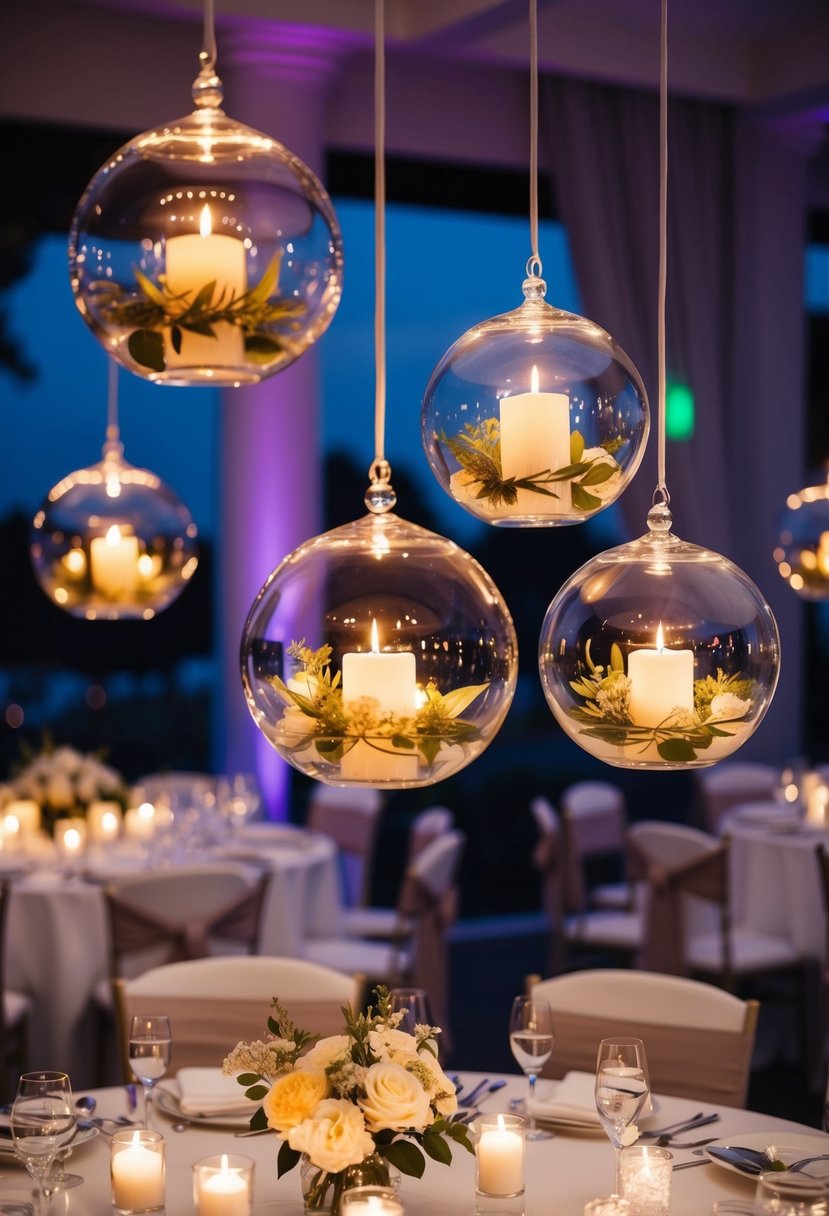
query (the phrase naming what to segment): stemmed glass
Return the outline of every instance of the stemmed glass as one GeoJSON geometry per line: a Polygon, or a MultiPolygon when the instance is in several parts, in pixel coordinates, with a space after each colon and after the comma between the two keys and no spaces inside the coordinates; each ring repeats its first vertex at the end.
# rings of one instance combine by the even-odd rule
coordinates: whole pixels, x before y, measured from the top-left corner
{"type": "Polygon", "coordinates": [[[620,1156],[626,1130],[638,1119],[648,1099],[650,1088],[645,1050],[642,1040],[632,1037],[618,1036],[601,1040],[598,1051],[595,1087],[596,1106],[601,1121],[614,1149],[614,1195],[619,1195],[620,1179],[620,1156]]]}
{"type": "Polygon", "coordinates": [[[129,1064],[135,1076],[142,1083],[144,1098],[144,1126],[150,1129],[151,1092],[158,1080],[165,1075],[171,1058],[171,1030],[168,1016],[159,1014],[136,1015],[132,1018],[129,1042],[129,1064]]]}
{"type": "Polygon", "coordinates": [[[220,811],[232,829],[239,828],[256,816],[261,807],[262,797],[257,776],[252,773],[237,772],[217,779],[217,804],[220,811]]]}
{"type": "Polygon", "coordinates": [[[76,1120],[69,1077],[65,1073],[53,1071],[23,1073],[20,1077],[10,1117],[11,1130],[16,1153],[38,1185],[37,1191],[39,1210],[44,1211],[42,1200],[49,1199],[55,1188],[50,1176],[55,1156],[62,1147],[68,1144],[76,1130],[76,1120]]]}
{"type": "Polygon", "coordinates": [[[524,1108],[530,1120],[525,1134],[526,1139],[537,1140],[552,1138],[552,1133],[538,1128],[535,1123],[531,1108],[538,1073],[552,1053],[555,1043],[551,1008],[548,1002],[517,995],[513,1002],[510,1020],[510,1046],[514,1057],[528,1078],[528,1095],[524,1108]]]}
{"type": "Polygon", "coordinates": [[[391,1012],[398,1012],[402,1011],[404,1015],[397,1028],[409,1034],[414,1034],[416,1026],[433,1026],[433,1018],[427,993],[424,989],[411,987],[399,987],[391,989],[389,996],[389,1000],[391,1012]]]}

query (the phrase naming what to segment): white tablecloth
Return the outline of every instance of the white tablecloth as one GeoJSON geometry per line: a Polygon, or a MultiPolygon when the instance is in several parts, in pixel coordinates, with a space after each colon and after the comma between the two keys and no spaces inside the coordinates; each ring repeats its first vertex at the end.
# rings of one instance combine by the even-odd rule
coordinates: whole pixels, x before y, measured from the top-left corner
{"type": "MultiPolygon", "coordinates": [[[[496,1203],[485,1210],[534,1216],[582,1216],[585,1202],[612,1190],[613,1160],[610,1144],[604,1133],[586,1134],[560,1130],[552,1140],[527,1142],[525,1167],[526,1191],[523,1200],[496,1203]]],[[[169,1119],[155,1111],[155,1127],[165,1133],[168,1166],[166,1211],[172,1216],[192,1216],[192,1163],[201,1158],[225,1152],[245,1154],[255,1160],[254,1209],[255,1216],[302,1216],[298,1169],[276,1181],[277,1138],[272,1134],[239,1139],[231,1131],[192,1127],[181,1133],[172,1132],[169,1119]]],[[[423,1179],[403,1178],[400,1192],[406,1212],[428,1214],[476,1212],[474,1159],[462,1149],[454,1149],[452,1164],[447,1167],[428,1160],[423,1179]]],[[[86,1178],[83,1185],[56,1197],[50,1216],[110,1216],[109,1142],[103,1134],[73,1154],[68,1167],[86,1178]]],[[[753,1195],[754,1180],[711,1164],[673,1173],[672,1216],[709,1216],[714,1200],[729,1197],[748,1199],[753,1195]]],[[[829,1151],[829,1138],[815,1129],[755,1113],[720,1107],[721,1120],[706,1130],[739,1143],[740,1134],[761,1133],[782,1142],[784,1132],[819,1136],[829,1151]]],[[[707,1112],[718,1109],[708,1104],[656,1095],[657,1109],[648,1122],[656,1127],[673,1123],[702,1109],[707,1112]]],[[[0,1156],[0,1194],[6,1201],[27,1195],[31,1189],[19,1166],[0,1156]]],[[[483,1110],[508,1111],[510,1097],[524,1095],[526,1084],[524,1077],[511,1077],[508,1086],[485,1100],[483,1110]]],[[[123,1090],[100,1091],[98,1113],[123,1115],[127,1108],[123,1090]]],[[[675,1150],[676,1161],[696,1160],[690,1151],[675,1150]]],[[[463,1079],[471,1086],[479,1077],[468,1073],[463,1079]]]]}
{"type": "MultiPolygon", "coordinates": [[[[60,1061],[75,1060],[79,1083],[92,1082],[93,1043],[96,1027],[89,1000],[96,984],[108,974],[107,937],[101,884],[77,878],[67,879],[53,869],[14,880],[9,905],[7,931],[7,985],[32,996],[33,1008],[29,1059],[33,1068],[60,1068],[60,1061]]],[[[256,865],[270,869],[272,878],[264,914],[260,949],[263,954],[300,956],[306,935],[334,936],[339,932],[340,903],[336,845],[327,837],[298,831],[292,840],[275,830],[270,839],[242,842],[243,851],[255,848],[256,865]]],[[[94,873],[101,883],[114,873],[136,866],[130,857],[113,855],[109,862],[100,858],[94,873]]],[[[211,853],[217,859],[233,849],[211,853]]]]}

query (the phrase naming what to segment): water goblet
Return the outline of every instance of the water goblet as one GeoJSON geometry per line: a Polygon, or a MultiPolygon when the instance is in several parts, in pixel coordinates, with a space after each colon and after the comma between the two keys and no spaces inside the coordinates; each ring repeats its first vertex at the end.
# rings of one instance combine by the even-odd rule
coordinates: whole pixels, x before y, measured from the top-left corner
{"type": "Polygon", "coordinates": [[[548,1002],[517,995],[513,1002],[510,1020],[509,1036],[512,1054],[528,1078],[528,1097],[523,1106],[529,1121],[524,1137],[529,1140],[538,1140],[552,1138],[552,1133],[536,1126],[531,1109],[538,1073],[552,1053],[555,1042],[551,1008],[548,1002]]]}
{"type": "Polygon", "coordinates": [[[416,1026],[433,1026],[433,1018],[427,993],[424,989],[412,987],[398,987],[390,989],[389,1000],[391,1012],[403,1012],[404,1015],[397,1028],[409,1034],[414,1034],[416,1026]]]}
{"type": "Polygon", "coordinates": [[[620,1156],[627,1129],[638,1119],[648,1099],[650,1088],[644,1044],[641,1039],[625,1036],[602,1039],[598,1048],[595,1088],[595,1097],[598,1114],[614,1150],[614,1195],[620,1194],[620,1156]]]}
{"type": "Polygon", "coordinates": [[[824,1178],[819,1178],[803,1173],[797,1173],[769,1171],[760,1175],[757,1181],[754,1199],[754,1212],[759,1216],[825,1216],[829,1211],[829,1182],[824,1178]]]}
{"type": "Polygon", "coordinates": [[[145,1014],[132,1017],[129,1042],[129,1064],[135,1076],[142,1083],[144,1098],[144,1126],[150,1130],[151,1093],[154,1086],[166,1073],[171,1058],[171,1030],[168,1016],[160,1014],[145,1014]]]}
{"type": "Polygon", "coordinates": [[[48,1201],[55,1188],[51,1173],[56,1154],[70,1141],[76,1130],[76,1120],[69,1077],[65,1073],[54,1071],[27,1072],[20,1076],[10,1118],[11,1131],[16,1153],[37,1185],[38,1211],[45,1211],[44,1200],[48,1201]]]}
{"type": "Polygon", "coordinates": [[[252,773],[237,772],[217,779],[217,807],[233,830],[239,828],[257,815],[261,808],[262,798],[261,791],[257,777],[252,773]]]}

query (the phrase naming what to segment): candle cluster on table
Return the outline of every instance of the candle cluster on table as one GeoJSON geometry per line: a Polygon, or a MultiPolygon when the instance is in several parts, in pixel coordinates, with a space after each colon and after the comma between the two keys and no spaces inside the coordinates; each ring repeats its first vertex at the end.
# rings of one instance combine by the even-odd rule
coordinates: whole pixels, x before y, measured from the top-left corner
{"type": "Polygon", "coordinates": [[[668,1216],[670,1211],[673,1156],[667,1149],[651,1146],[634,1145],[622,1149],[620,1157],[620,1189],[622,1196],[631,1203],[632,1216],[668,1216]]]}
{"type": "Polygon", "coordinates": [[[254,1162],[251,1158],[236,1154],[223,1154],[202,1159],[193,1164],[193,1182],[194,1202],[198,1216],[250,1216],[253,1197],[254,1162]]]}
{"type": "Polygon", "coordinates": [[[524,1119],[520,1116],[509,1114],[479,1115],[471,1124],[475,1144],[476,1166],[476,1188],[479,1194],[503,1197],[519,1195],[524,1192],[524,1119]]]}
{"type": "Polygon", "coordinates": [[[147,1129],[127,1129],[115,1133],[112,1137],[110,1149],[110,1164],[113,1207],[123,1216],[130,1216],[134,1213],[157,1211],[164,1208],[166,1171],[164,1138],[160,1132],[147,1129]]]}

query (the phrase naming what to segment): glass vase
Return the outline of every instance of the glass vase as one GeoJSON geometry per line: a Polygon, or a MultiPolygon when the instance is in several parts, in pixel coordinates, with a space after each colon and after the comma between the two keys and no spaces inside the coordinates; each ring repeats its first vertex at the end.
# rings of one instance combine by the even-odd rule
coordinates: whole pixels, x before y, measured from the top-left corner
{"type": "Polygon", "coordinates": [[[349,1166],[338,1172],[325,1171],[314,1164],[306,1153],[300,1159],[300,1182],[305,1213],[318,1215],[324,1213],[333,1216],[340,1216],[341,1199],[344,1192],[355,1187],[370,1186],[398,1187],[400,1180],[399,1171],[377,1152],[355,1165],[349,1166]]]}

